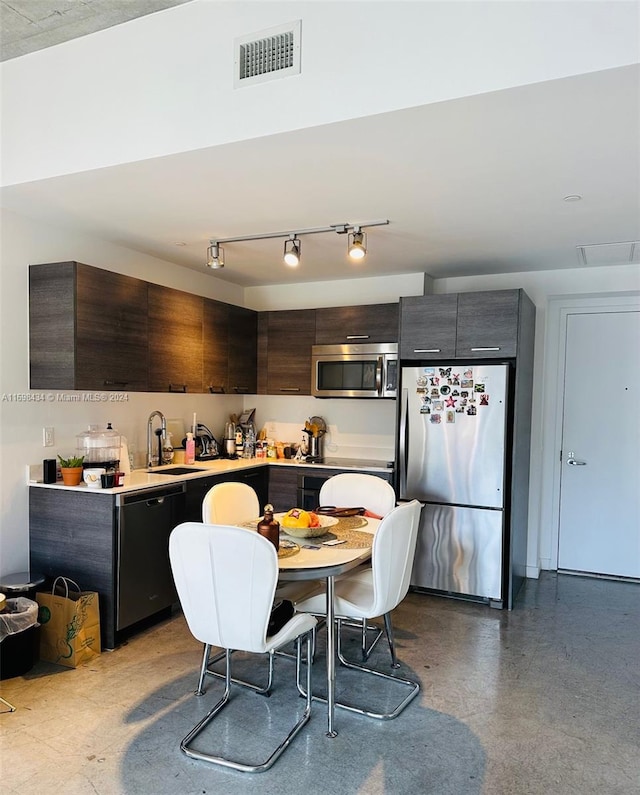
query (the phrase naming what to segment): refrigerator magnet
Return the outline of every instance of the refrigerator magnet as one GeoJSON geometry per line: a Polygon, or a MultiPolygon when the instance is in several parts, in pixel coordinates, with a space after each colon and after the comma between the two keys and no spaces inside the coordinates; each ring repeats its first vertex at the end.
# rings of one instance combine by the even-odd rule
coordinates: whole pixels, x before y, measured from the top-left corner
{"type": "Polygon", "coordinates": [[[465,373],[463,374],[465,379],[472,379],[473,377],[473,373],[472,369],[469,369],[463,372],[465,373]]]}
{"type": "Polygon", "coordinates": [[[432,386],[438,386],[440,380],[438,376],[434,376],[429,379],[431,387],[432,386]]]}
{"type": "Polygon", "coordinates": [[[446,412],[446,423],[454,423],[455,421],[455,412],[451,410],[450,410],[446,412]]]}
{"type": "Polygon", "coordinates": [[[429,414],[431,413],[431,409],[429,405],[425,404],[422,404],[420,408],[420,414],[429,414]]]}
{"type": "Polygon", "coordinates": [[[440,393],[443,395],[447,395],[449,394],[451,390],[449,386],[448,385],[444,385],[440,387],[440,393]]]}
{"type": "Polygon", "coordinates": [[[450,380],[451,385],[455,386],[459,386],[460,384],[460,378],[459,374],[453,374],[450,380]]]}
{"type": "Polygon", "coordinates": [[[485,387],[484,383],[480,383],[476,382],[474,386],[474,392],[478,393],[482,393],[485,391],[485,387]]]}
{"type": "Polygon", "coordinates": [[[433,424],[440,424],[441,422],[441,415],[436,413],[430,415],[430,422],[433,424]]]}
{"type": "Polygon", "coordinates": [[[425,377],[430,377],[435,375],[435,368],[433,367],[425,367],[423,371],[425,377]]]}
{"type": "Polygon", "coordinates": [[[485,393],[480,395],[480,401],[479,405],[482,406],[488,406],[489,404],[489,394],[485,393]]]}
{"type": "Polygon", "coordinates": [[[445,402],[445,404],[447,408],[451,408],[455,407],[456,403],[456,398],[450,397],[448,397],[445,402]]]}
{"type": "Polygon", "coordinates": [[[451,367],[447,367],[449,368],[440,368],[439,373],[440,371],[440,376],[443,378],[448,378],[451,374],[451,367]]]}
{"type": "Polygon", "coordinates": [[[462,405],[457,406],[455,410],[456,413],[459,413],[464,414],[465,412],[465,405],[461,404],[462,405]]]}
{"type": "Polygon", "coordinates": [[[467,415],[473,416],[477,413],[475,405],[469,405],[467,409],[467,415]]]}
{"type": "Polygon", "coordinates": [[[443,401],[439,400],[437,400],[433,402],[433,410],[437,412],[441,411],[445,408],[444,407],[443,401]]]}
{"type": "Polygon", "coordinates": [[[431,389],[431,396],[432,398],[436,398],[439,397],[439,389],[435,388],[431,389]]]}
{"type": "Polygon", "coordinates": [[[454,389],[453,391],[452,389],[451,395],[455,397],[459,397],[460,396],[460,392],[456,389],[454,389]]]}

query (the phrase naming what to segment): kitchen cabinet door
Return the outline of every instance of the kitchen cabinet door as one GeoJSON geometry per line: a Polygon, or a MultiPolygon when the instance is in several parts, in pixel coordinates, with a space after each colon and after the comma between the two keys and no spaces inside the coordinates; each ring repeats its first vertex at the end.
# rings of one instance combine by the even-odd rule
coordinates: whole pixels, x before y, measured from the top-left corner
{"type": "Polygon", "coordinates": [[[77,264],[76,331],[76,389],[96,389],[146,391],[148,387],[148,354],[147,282],[101,269],[77,264]]]}
{"type": "Polygon", "coordinates": [[[149,311],[149,391],[166,392],[203,392],[203,297],[149,283],[148,303],[149,311]]]}
{"type": "MultiPolygon", "coordinates": [[[[267,312],[261,322],[262,345],[260,346],[263,356],[266,347],[266,368],[263,361],[258,362],[258,370],[266,370],[266,394],[282,395],[286,394],[311,395],[311,349],[315,341],[315,310],[285,310],[267,312]]],[[[264,377],[260,378],[260,386],[265,390],[264,377]]]]}
{"type": "Polygon", "coordinates": [[[399,306],[398,302],[383,304],[321,308],[316,310],[316,344],[350,344],[374,342],[397,342],[398,336],[398,328],[399,306]]]}
{"type": "Polygon", "coordinates": [[[460,358],[493,358],[516,357],[518,342],[518,329],[520,298],[521,290],[478,291],[458,294],[457,336],[456,347],[456,356],[460,358]]]}
{"type": "Polygon", "coordinates": [[[209,299],[204,299],[203,308],[203,385],[205,390],[215,394],[221,394],[229,391],[229,305],[209,299]]]}
{"type": "Polygon", "coordinates": [[[257,394],[257,357],[258,313],[252,310],[228,304],[229,329],[228,334],[229,343],[228,348],[228,378],[229,392],[237,394],[257,394]]]}
{"type": "Polygon", "coordinates": [[[402,297],[400,300],[400,334],[399,357],[404,360],[437,359],[447,359],[456,355],[457,294],[402,297]]]}
{"type": "Polygon", "coordinates": [[[147,284],[141,280],[74,262],[62,262],[29,266],[30,369],[30,388],[35,389],[71,389],[148,391],[148,363],[147,284]]]}

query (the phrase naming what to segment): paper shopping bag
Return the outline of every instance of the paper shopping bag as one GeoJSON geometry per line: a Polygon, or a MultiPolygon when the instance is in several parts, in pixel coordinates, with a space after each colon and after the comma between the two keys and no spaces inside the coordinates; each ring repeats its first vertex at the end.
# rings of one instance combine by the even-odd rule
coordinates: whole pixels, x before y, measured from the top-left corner
{"type": "Polygon", "coordinates": [[[74,581],[64,577],[57,577],[51,592],[42,592],[35,594],[39,606],[38,617],[40,624],[40,659],[73,668],[94,658],[101,653],[99,605],[98,592],[82,591],[74,581]],[[55,592],[58,585],[64,590],[64,594],[55,592]]]}

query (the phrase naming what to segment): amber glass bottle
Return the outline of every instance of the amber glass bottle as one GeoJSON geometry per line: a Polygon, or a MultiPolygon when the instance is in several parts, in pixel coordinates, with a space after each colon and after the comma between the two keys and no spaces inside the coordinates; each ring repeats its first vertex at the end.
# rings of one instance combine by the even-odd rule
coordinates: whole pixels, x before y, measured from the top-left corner
{"type": "Polygon", "coordinates": [[[279,542],[280,526],[273,516],[273,507],[270,503],[265,505],[264,518],[258,523],[257,528],[258,533],[271,541],[277,550],[279,549],[279,542]]]}

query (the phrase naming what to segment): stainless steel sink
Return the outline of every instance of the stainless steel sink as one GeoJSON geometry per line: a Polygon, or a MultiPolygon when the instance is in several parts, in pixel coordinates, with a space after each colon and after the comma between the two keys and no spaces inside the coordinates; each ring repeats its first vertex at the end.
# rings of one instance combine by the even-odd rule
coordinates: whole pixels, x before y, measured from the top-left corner
{"type": "Polygon", "coordinates": [[[177,466],[166,469],[146,469],[148,473],[160,475],[167,475],[171,476],[188,474],[196,472],[207,471],[200,468],[184,466],[186,467],[177,466]]]}

